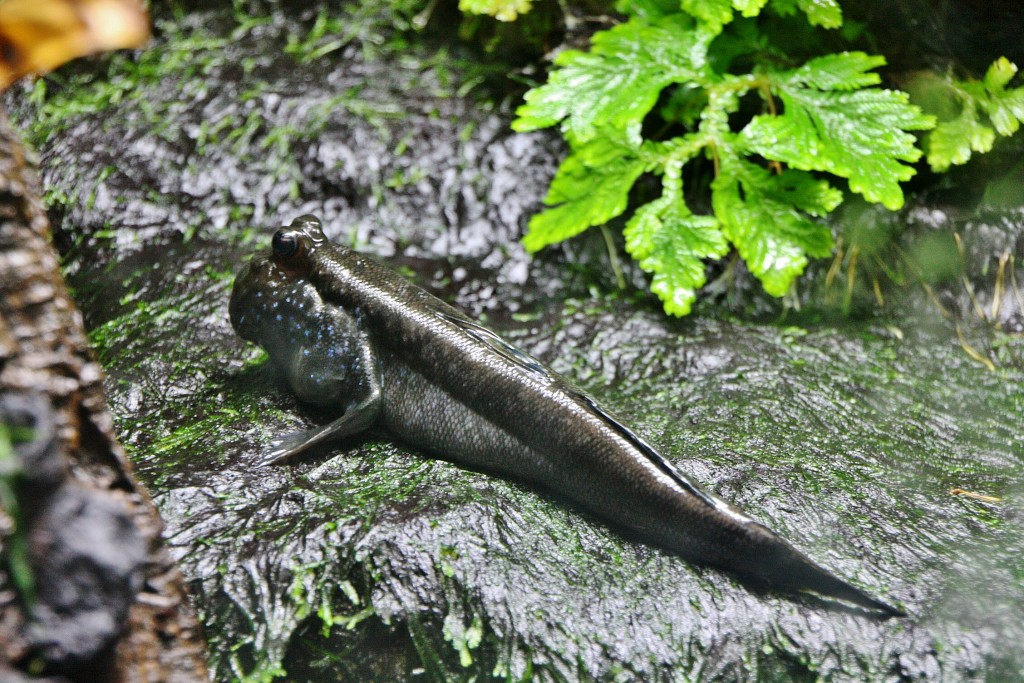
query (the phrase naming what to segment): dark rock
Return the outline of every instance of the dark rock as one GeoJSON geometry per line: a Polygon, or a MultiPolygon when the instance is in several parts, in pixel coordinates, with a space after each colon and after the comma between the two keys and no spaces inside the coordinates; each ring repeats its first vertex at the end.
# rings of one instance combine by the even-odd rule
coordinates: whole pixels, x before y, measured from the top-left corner
{"type": "Polygon", "coordinates": [[[167,519],[167,538],[184,567],[212,641],[218,679],[289,677],[305,680],[673,680],[866,680],[1007,678],[1022,672],[1022,630],[1024,541],[1018,521],[1024,376],[1012,363],[991,373],[963,351],[954,334],[933,328],[934,308],[908,306],[903,318],[825,325],[808,318],[752,323],[708,305],[687,321],[667,320],[649,296],[616,294],[601,266],[602,242],[583,239],[531,261],[516,241],[554,169],[552,136],[508,133],[509,108],[456,93],[470,66],[448,51],[439,62],[424,44],[383,55],[355,42],[309,64],[292,59],[283,47],[310,28],[279,13],[237,35],[222,14],[193,13],[168,29],[144,60],[179,64],[178,72],[136,88],[105,109],[70,116],[41,149],[54,195],[87,195],[59,206],[66,264],[107,376],[119,431],[167,519]],[[688,474],[775,528],[839,575],[907,609],[911,617],[879,622],[808,600],[745,589],[726,574],[695,567],[668,553],[631,541],[546,493],[434,460],[374,435],[325,448],[288,468],[255,469],[272,438],[326,418],[299,406],[256,351],[235,338],[225,312],[231,277],[248,254],[266,244],[273,228],[304,212],[322,216],[330,236],[369,251],[488,323],[589,391],[688,474]],[[952,496],[953,487],[1004,498],[1002,503],[952,496]],[[230,135],[210,132],[217,121],[230,121],[230,135]]]}
{"type": "Polygon", "coordinates": [[[6,393],[0,396],[0,420],[12,434],[24,435],[15,439],[13,451],[18,470],[9,478],[16,493],[19,521],[25,526],[17,531],[24,534],[31,577],[31,592],[23,596],[30,619],[26,639],[33,658],[41,658],[52,672],[73,673],[96,666],[96,661],[104,657],[125,626],[128,610],[141,586],[146,546],[125,505],[110,493],[88,488],[68,479],[63,455],[55,448],[52,411],[44,396],[6,393]]]}
{"type": "Polygon", "coordinates": [[[145,545],[124,504],[102,492],[69,483],[54,491],[43,508],[33,516],[29,529],[30,558],[34,569],[36,601],[32,608],[28,639],[34,652],[57,671],[76,671],[88,666],[114,643],[125,627],[128,611],[142,584],[142,564],[146,557],[145,545]]]}
{"type": "Polygon", "coordinates": [[[66,478],[65,463],[56,448],[52,410],[46,398],[39,394],[5,393],[0,395],[0,420],[8,429],[21,433],[24,437],[16,441],[13,449],[21,484],[44,497],[56,489],[66,478]]]}

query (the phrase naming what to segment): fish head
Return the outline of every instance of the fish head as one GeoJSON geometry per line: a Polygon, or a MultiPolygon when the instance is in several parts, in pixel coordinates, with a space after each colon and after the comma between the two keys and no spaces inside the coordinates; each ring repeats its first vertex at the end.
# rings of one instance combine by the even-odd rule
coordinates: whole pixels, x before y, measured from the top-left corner
{"type": "Polygon", "coordinates": [[[239,272],[235,279],[229,303],[230,322],[240,337],[264,348],[298,397],[305,402],[324,405],[333,404],[345,392],[360,362],[360,345],[365,342],[356,320],[347,311],[325,299],[308,277],[317,251],[329,244],[316,217],[306,215],[275,231],[269,251],[256,254],[239,272]]]}

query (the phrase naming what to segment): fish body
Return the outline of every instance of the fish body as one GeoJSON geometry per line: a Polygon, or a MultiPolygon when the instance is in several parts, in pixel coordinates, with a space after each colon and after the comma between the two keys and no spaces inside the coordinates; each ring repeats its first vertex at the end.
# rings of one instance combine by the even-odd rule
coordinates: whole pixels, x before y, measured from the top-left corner
{"type": "Polygon", "coordinates": [[[646,442],[544,364],[369,257],[327,241],[315,216],[303,216],[275,233],[271,253],[258,255],[238,273],[229,306],[232,324],[241,336],[264,347],[302,401],[338,410],[338,418],[326,426],[286,438],[276,445],[267,460],[279,462],[311,446],[376,426],[412,446],[469,467],[523,481],[564,496],[595,515],[649,543],[673,550],[690,560],[727,569],[743,577],[786,590],[810,591],[889,615],[902,613],[827,572],[760,522],[690,481],[646,442]]]}

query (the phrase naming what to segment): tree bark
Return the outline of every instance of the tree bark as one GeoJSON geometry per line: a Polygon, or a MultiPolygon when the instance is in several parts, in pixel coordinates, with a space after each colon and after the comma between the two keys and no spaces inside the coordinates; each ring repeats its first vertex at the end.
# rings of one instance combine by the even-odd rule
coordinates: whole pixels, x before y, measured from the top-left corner
{"type": "MultiPolygon", "coordinates": [[[[197,682],[207,679],[203,633],[190,607],[181,575],[161,539],[162,523],[148,493],[134,478],[130,464],[115,437],[102,386],[102,370],[90,352],[81,317],[60,274],[58,258],[51,243],[49,223],[41,204],[38,176],[19,139],[0,112],[0,395],[33,396],[44,405],[48,426],[52,426],[52,450],[59,455],[58,481],[45,491],[71,492],[74,501],[108,519],[124,517],[128,541],[139,547],[137,569],[129,565],[123,586],[132,585],[124,603],[128,610],[123,624],[112,626],[113,640],[91,660],[65,670],[49,661],[44,668],[46,674],[80,680],[197,682]]],[[[0,668],[0,680],[18,675],[18,669],[39,671],[40,616],[26,617],[24,596],[11,569],[11,543],[18,533],[28,534],[29,555],[39,591],[48,588],[39,566],[48,563],[47,553],[67,553],[56,528],[42,541],[34,531],[42,522],[27,523],[0,510],[0,668]]],[[[20,502],[29,520],[47,517],[38,509],[53,496],[32,494],[20,502]]],[[[131,555],[130,549],[113,555],[121,560],[131,555]]],[[[40,490],[23,483],[21,493],[40,490]]],[[[25,480],[32,480],[33,472],[26,466],[25,480]]],[[[37,601],[44,604],[50,596],[40,594],[37,601]]]]}

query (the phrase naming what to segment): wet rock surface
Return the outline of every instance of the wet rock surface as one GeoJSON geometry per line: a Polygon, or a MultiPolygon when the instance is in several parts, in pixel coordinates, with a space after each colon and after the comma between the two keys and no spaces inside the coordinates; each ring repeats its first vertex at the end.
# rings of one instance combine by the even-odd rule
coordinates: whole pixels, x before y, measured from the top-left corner
{"type": "MultiPolygon", "coordinates": [[[[194,12],[163,30],[154,61],[174,62],[180,78],[156,78],[100,110],[76,115],[40,149],[72,285],[104,367],[120,435],[165,517],[167,537],[188,578],[209,637],[218,679],[275,672],[292,680],[450,680],[498,678],[550,680],[1011,679],[1024,673],[1022,653],[1006,644],[1024,641],[1024,536],[1022,514],[1024,371],[1009,361],[987,369],[941,326],[926,297],[905,317],[832,326],[793,316],[786,322],[748,322],[709,304],[687,321],[667,320],[649,296],[614,295],[606,275],[553,253],[530,262],[516,241],[557,163],[550,138],[509,134],[507,108],[464,93],[469,64],[427,46],[382,58],[355,45],[304,65],[283,49],[310,25],[276,19],[241,32],[228,16],[194,12]],[[487,323],[589,391],[686,473],[775,529],[837,574],[910,612],[908,619],[875,620],[811,599],[750,590],[721,572],[695,567],[666,552],[631,541],[551,495],[428,458],[376,435],[318,449],[290,467],[255,469],[273,437],[326,419],[298,405],[258,351],[242,343],[229,328],[226,305],[232,277],[248,254],[267,245],[272,228],[302,213],[318,214],[330,237],[374,254],[487,323]],[[1000,497],[998,503],[950,494],[954,488],[1000,497]]],[[[584,239],[567,248],[585,264],[592,245],[584,239]]],[[[1024,222],[1011,211],[1004,215],[1012,235],[1024,222]]],[[[33,106],[21,99],[14,110],[27,117],[33,106]]]]}
{"type": "Polygon", "coordinates": [[[56,446],[52,412],[42,395],[8,393],[0,395],[0,422],[9,430],[19,430],[32,435],[14,444],[13,455],[17,467],[15,492],[28,570],[21,600],[27,604],[30,622],[25,636],[32,657],[39,657],[50,671],[68,673],[92,667],[113,645],[124,628],[130,608],[143,582],[142,565],[146,557],[145,541],[133,522],[128,508],[116,496],[80,485],[67,476],[64,456],[56,446]]]}

